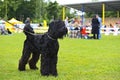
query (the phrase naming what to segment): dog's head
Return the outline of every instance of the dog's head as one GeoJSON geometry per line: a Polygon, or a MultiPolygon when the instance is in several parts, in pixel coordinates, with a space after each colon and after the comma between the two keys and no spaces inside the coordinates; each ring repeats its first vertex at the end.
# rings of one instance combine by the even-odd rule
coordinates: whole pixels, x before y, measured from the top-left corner
{"type": "Polygon", "coordinates": [[[49,25],[48,34],[50,34],[50,36],[56,39],[59,38],[63,38],[63,36],[67,34],[68,31],[65,25],[64,21],[60,20],[56,20],[52,21],[49,25]]]}

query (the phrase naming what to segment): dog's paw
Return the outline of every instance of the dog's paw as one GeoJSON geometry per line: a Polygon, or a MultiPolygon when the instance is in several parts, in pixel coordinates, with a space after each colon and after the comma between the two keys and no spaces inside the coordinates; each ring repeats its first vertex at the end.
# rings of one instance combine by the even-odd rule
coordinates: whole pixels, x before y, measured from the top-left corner
{"type": "Polygon", "coordinates": [[[43,76],[47,76],[48,78],[49,74],[50,73],[44,73],[40,74],[43,76]]]}
{"type": "Polygon", "coordinates": [[[57,77],[59,75],[56,73],[54,74],[50,74],[53,76],[57,77]]]}
{"type": "Polygon", "coordinates": [[[30,67],[30,69],[34,70],[38,70],[38,67],[30,67]]]}
{"type": "Polygon", "coordinates": [[[18,68],[19,71],[26,71],[25,68],[18,68]]]}

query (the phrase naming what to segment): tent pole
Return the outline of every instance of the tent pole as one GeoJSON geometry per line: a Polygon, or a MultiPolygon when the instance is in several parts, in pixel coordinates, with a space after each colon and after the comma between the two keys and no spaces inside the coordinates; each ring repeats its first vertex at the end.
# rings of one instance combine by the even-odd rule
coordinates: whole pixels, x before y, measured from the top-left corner
{"type": "Polygon", "coordinates": [[[105,25],[105,4],[103,2],[102,7],[102,24],[105,25]]]}
{"type": "Polygon", "coordinates": [[[65,19],[65,7],[63,5],[63,8],[62,13],[63,11],[62,18],[64,22],[65,19]]]}
{"type": "Polygon", "coordinates": [[[117,18],[119,18],[119,11],[117,11],[117,18]]]}
{"type": "Polygon", "coordinates": [[[84,6],[82,4],[82,23],[81,23],[83,26],[84,22],[84,13],[83,15],[84,10],[84,6]]]}

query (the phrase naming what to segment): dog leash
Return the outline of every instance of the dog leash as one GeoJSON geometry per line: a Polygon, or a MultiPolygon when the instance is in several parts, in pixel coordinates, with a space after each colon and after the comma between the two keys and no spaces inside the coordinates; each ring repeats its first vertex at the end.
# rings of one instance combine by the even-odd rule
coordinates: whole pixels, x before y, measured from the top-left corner
{"type": "Polygon", "coordinates": [[[36,35],[36,34],[26,31],[23,29],[16,26],[16,28],[17,28],[24,31],[25,32],[32,35],[36,35]]]}
{"type": "MultiPolygon", "coordinates": [[[[57,40],[53,38],[47,33],[48,38],[52,40],[57,40]]],[[[34,33],[32,33],[24,30],[24,32],[28,32],[26,33],[33,35],[37,35],[34,33]]],[[[17,27],[15,27],[21,29],[22,30],[24,29],[17,27]]]]}
{"type": "MultiPolygon", "coordinates": [[[[53,38],[47,33],[48,38],[52,40],[57,40],[53,38]]],[[[24,32],[28,32],[26,33],[33,35],[37,35],[34,33],[32,33],[24,30],[24,32]]],[[[23,30],[23,29],[16,26],[16,28],[23,30]]]]}
{"type": "Polygon", "coordinates": [[[52,40],[57,40],[53,38],[47,33],[48,38],[52,40]]]}
{"type": "MultiPolygon", "coordinates": [[[[13,24],[7,21],[5,21],[17,28],[21,30],[22,30],[24,29],[17,27],[19,26],[14,26],[13,24]]],[[[37,35],[35,34],[24,30],[24,32],[26,32],[32,35],[37,35]]]]}

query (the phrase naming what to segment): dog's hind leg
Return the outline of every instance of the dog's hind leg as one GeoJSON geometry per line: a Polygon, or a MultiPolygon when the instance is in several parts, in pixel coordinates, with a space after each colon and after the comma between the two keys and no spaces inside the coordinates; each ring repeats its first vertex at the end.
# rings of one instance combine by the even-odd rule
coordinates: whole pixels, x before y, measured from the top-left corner
{"type": "Polygon", "coordinates": [[[21,58],[19,61],[18,69],[21,71],[25,71],[25,67],[27,63],[30,56],[31,52],[28,45],[25,43],[24,46],[21,58]]]}
{"type": "Polygon", "coordinates": [[[32,57],[29,62],[29,65],[30,69],[35,69],[33,70],[38,69],[36,65],[36,64],[38,61],[40,54],[41,53],[37,53],[33,52],[32,57]]]}

